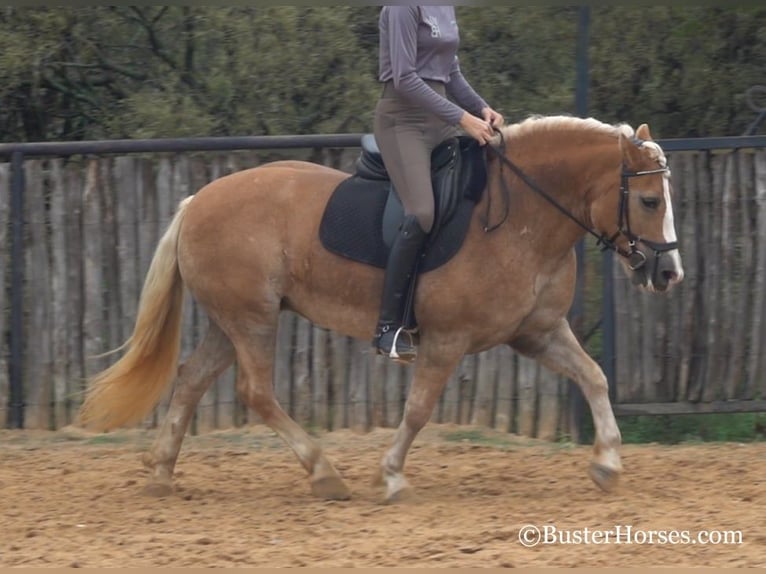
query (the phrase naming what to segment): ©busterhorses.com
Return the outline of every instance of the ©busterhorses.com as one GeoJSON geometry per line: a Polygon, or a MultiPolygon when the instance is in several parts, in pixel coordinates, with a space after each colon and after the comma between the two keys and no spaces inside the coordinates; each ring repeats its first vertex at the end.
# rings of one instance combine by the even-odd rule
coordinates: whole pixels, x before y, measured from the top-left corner
{"type": "MultiPolygon", "coordinates": [[[[473,214],[462,248],[448,263],[420,276],[415,303],[420,336],[418,357],[404,415],[378,470],[387,501],[396,501],[411,490],[402,470],[409,447],[429,417],[449,377],[464,355],[504,344],[577,382],[590,406],[596,431],[590,477],[603,489],[613,488],[622,469],[620,455],[621,436],[613,414],[602,369],[582,349],[565,318],[572,302],[576,270],[574,246],[587,231],[615,250],[634,283],[651,292],[665,292],[684,278],[673,221],[670,178],[666,157],[644,124],[637,129],[570,117],[535,117],[504,128],[487,157],[488,185],[473,214]],[[503,224],[489,233],[482,222],[487,201],[500,206],[512,192],[510,212],[503,224]]],[[[328,499],[347,499],[351,492],[320,447],[277,403],[273,390],[274,359],[279,311],[289,308],[315,324],[352,337],[372,340],[381,295],[383,270],[329,253],[318,240],[319,223],[332,192],[349,174],[320,165],[297,161],[278,161],[222,177],[183,201],[158,245],[143,288],[135,327],[122,358],[91,381],[79,422],[92,428],[110,429],[139,421],[157,404],[170,383],[175,385],[169,409],[145,462],[151,472],[146,492],[165,496],[173,491],[172,475],[185,432],[198,401],[214,380],[235,361],[238,365],[237,392],[290,447],[308,473],[313,494],[328,499]],[[184,285],[209,316],[209,332],[191,356],[178,368],[180,329],[184,285]]]]}

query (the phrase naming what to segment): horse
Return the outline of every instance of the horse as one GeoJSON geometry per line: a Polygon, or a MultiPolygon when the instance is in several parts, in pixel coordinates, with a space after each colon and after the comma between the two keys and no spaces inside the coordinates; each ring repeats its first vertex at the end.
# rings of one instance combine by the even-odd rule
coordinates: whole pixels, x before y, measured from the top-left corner
{"type": "MultiPolygon", "coordinates": [[[[405,456],[463,356],[504,345],[577,383],[590,407],[595,428],[593,455],[587,471],[597,486],[608,492],[617,486],[621,471],[621,435],[614,416],[604,372],[580,345],[567,320],[575,288],[577,242],[589,232],[615,251],[634,284],[652,293],[665,293],[682,280],[683,270],[674,227],[671,178],[666,156],[645,123],[638,127],[563,116],[536,116],[502,127],[486,148],[486,187],[471,216],[462,246],[448,262],[419,276],[414,302],[419,332],[419,349],[402,419],[375,473],[385,501],[396,502],[414,493],[404,473],[405,456]],[[484,215],[504,203],[511,199],[504,218],[489,227],[484,215]]],[[[290,447],[308,475],[312,494],[324,499],[348,500],[350,490],[317,442],[279,406],[272,387],[279,312],[289,309],[316,325],[355,338],[372,340],[382,288],[384,270],[331,253],[318,240],[319,223],[333,191],[351,174],[311,162],[279,160],[217,178],[182,201],[158,244],[141,292],[135,325],[118,361],[89,380],[78,423],[87,428],[108,430],[140,421],[156,406],[171,382],[174,389],[168,411],[143,462],[150,472],[144,493],[163,497],[173,493],[173,473],[181,444],[198,401],[216,378],[235,361],[238,365],[236,387],[238,394],[290,447]],[[184,287],[207,314],[210,325],[201,343],[179,367],[180,328],[184,287]]]]}

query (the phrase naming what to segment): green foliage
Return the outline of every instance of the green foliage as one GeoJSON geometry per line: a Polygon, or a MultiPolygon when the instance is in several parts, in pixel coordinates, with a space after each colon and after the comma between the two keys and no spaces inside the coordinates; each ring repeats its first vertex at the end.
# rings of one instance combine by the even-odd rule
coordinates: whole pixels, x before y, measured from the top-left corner
{"type": "Polygon", "coordinates": [[[766,23],[766,10],[759,8],[675,8],[655,6],[651,10],[614,8],[594,10],[591,58],[593,71],[591,96],[592,106],[608,121],[625,121],[634,125],[647,121],[652,125],[655,137],[697,137],[717,135],[741,135],[754,114],[744,103],[745,91],[754,84],[762,83],[766,72],[764,27],[766,23]]]}
{"type": "Polygon", "coordinates": [[[458,12],[461,35],[460,61],[463,73],[482,96],[493,106],[503,111],[509,121],[517,121],[531,114],[574,113],[574,89],[577,30],[577,10],[572,8],[493,8],[464,8],[458,12]]]}
{"type": "MultiPolygon", "coordinates": [[[[96,6],[92,7],[0,8],[0,126],[3,141],[342,132],[368,130],[379,89],[377,81],[378,6],[338,6],[326,7],[96,6]]],[[[763,81],[766,49],[766,8],[676,8],[657,6],[651,8],[593,8],[590,51],[591,73],[591,114],[606,121],[649,122],[658,137],[741,134],[754,117],[744,102],[746,88],[763,81]]],[[[485,98],[514,122],[530,114],[574,113],[574,88],[578,9],[574,7],[459,7],[458,12],[462,41],[460,56],[464,74],[485,98]]]]}
{"type": "Polygon", "coordinates": [[[365,8],[338,7],[334,9],[285,7],[124,7],[7,9],[0,18],[0,48],[3,52],[0,99],[5,140],[79,139],[84,138],[196,136],[334,132],[368,125],[378,87],[372,74],[377,53],[361,49],[354,33],[365,8]]]}
{"type": "MultiPolygon", "coordinates": [[[[733,413],[731,414],[704,414],[682,415],[640,416],[620,417],[618,421],[624,443],[647,443],[654,442],[668,444],[705,441],[746,442],[764,440],[766,436],[766,413],[733,413]]],[[[586,416],[585,443],[593,439],[592,420],[586,416]]]]}

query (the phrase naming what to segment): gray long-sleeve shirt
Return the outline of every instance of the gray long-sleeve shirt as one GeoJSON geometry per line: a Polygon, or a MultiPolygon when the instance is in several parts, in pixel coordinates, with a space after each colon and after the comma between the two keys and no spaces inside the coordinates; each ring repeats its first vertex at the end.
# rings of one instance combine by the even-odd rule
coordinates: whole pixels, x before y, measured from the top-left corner
{"type": "Polygon", "coordinates": [[[420,105],[452,125],[458,124],[465,110],[477,115],[488,105],[473,89],[461,73],[457,53],[459,42],[459,33],[453,6],[385,6],[381,11],[379,21],[380,38],[379,67],[379,80],[383,82],[392,80],[396,90],[407,99],[420,105]],[[423,80],[435,80],[445,83],[448,94],[457,104],[439,94],[427,85],[423,80]]]}

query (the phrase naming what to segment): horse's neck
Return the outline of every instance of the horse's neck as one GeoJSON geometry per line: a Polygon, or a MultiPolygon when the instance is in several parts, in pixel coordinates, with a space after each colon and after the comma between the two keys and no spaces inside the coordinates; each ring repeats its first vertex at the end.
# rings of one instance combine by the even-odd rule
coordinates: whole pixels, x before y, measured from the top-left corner
{"type": "MultiPolygon", "coordinates": [[[[511,176],[509,168],[498,161],[495,169],[500,170],[506,182],[513,182],[509,185],[511,218],[509,228],[512,235],[517,237],[532,233],[538,238],[529,246],[549,257],[567,253],[586,232],[575,220],[592,229],[590,208],[603,186],[598,183],[608,174],[609,166],[620,161],[612,147],[596,146],[581,146],[560,144],[542,153],[536,153],[531,149],[514,155],[513,161],[538,189],[532,189],[517,178],[511,176]],[[562,209],[560,210],[544,197],[544,193],[562,209]],[[566,211],[570,217],[563,214],[561,210],[566,211]]],[[[501,195],[506,192],[496,184],[491,192],[491,202],[502,205],[501,195]]]]}

